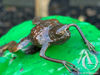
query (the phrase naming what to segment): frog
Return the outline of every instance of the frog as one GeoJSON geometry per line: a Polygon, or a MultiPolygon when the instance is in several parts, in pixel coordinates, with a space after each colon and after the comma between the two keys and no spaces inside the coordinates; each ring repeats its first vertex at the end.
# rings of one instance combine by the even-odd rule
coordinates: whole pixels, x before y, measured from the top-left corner
{"type": "Polygon", "coordinates": [[[41,47],[40,48],[40,55],[39,53],[40,57],[41,57],[47,60],[52,61],[54,62],[63,64],[65,67],[69,72],[74,72],[72,71],[78,72],[78,70],[75,66],[75,65],[65,60],[62,60],[51,58],[47,56],[45,55],[47,54],[45,54],[49,46],[54,45],[52,44],[57,45],[64,44],[66,41],[70,39],[71,35],[69,28],[73,26],[74,27],[77,29],[83,40],[86,45],[90,51],[94,52],[95,53],[96,53],[95,48],[86,38],[78,25],[74,24],[63,24],[58,21],[60,20],[55,19],[43,20],[42,21],[40,17],[35,17],[32,21],[32,23],[36,25],[34,28],[33,27],[29,35],[21,40],[19,43],[16,43],[16,41],[12,41],[5,45],[1,47],[0,48],[0,53],[2,53],[8,49],[11,52],[16,52],[22,49],[30,42],[31,42],[33,46],[41,47]]]}

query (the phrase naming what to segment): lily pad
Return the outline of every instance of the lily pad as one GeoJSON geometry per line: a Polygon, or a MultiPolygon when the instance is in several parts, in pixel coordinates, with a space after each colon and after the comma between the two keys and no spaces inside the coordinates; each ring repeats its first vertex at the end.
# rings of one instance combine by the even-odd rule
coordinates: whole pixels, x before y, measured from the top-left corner
{"type": "MultiPolygon", "coordinates": [[[[34,54],[26,54],[21,51],[19,51],[15,53],[10,53],[9,51],[5,51],[2,58],[1,56],[0,59],[0,75],[72,75],[76,73],[69,73],[67,69],[61,64],[50,61],[44,59],[39,56],[39,52],[38,52],[34,54]],[[16,57],[15,59],[13,58],[16,57]]],[[[72,63],[79,69],[79,73],[80,75],[85,73],[86,75],[87,73],[91,74],[95,73],[100,67],[100,64],[99,62],[98,64],[96,68],[93,70],[87,70],[82,63],[83,61],[81,60],[79,64],[78,62],[81,56],[80,53],[84,50],[88,52],[90,58],[92,63],[94,63],[96,62],[95,58],[91,58],[93,57],[89,51],[89,50],[85,44],[84,43],[82,38],[79,33],[76,29],[77,28],[71,27],[70,30],[71,34],[71,38],[63,44],[59,45],[53,45],[48,48],[46,54],[48,56],[56,59],[65,60],[72,63]]],[[[94,26],[89,23],[85,22],[82,22],[76,19],[70,18],[72,17],[60,16],[47,16],[49,17],[44,17],[40,20],[54,19],[58,19],[62,24],[72,24],[70,23],[76,24],[80,27],[85,36],[90,42],[92,44],[95,46],[95,50],[98,51],[98,54],[95,55],[100,63],[100,54],[99,55],[100,47],[100,31],[94,26]]],[[[17,41],[15,42],[21,41],[19,40],[25,37],[28,36],[32,28],[36,26],[32,24],[32,20],[29,20],[17,25],[9,30],[5,35],[0,38],[0,46],[6,44],[11,41],[17,41]]],[[[88,60],[86,58],[86,62],[85,63],[87,68],[88,64],[88,60]]],[[[84,53],[82,60],[86,55],[84,53]]],[[[91,69],[93,67],[92,65],[91,69]]]]}

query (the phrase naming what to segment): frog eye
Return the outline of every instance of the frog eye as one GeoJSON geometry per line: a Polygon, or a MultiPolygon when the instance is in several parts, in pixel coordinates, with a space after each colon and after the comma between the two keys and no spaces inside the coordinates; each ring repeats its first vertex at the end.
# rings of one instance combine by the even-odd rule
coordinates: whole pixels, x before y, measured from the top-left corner
{"type": "Polygon", "coordinates": [[[62,35],[66,32],[63,30],[60,31],[55,33],[58,35],[62,35]]]}
{"type": "Polygon", "coordinates": [[[63,30],[59,33],[62,34],[66,33],[65,32],[65,30],[63,30]]]}
{"type": "Polygon", "coordinates": [[[67,25],[65,25],[61,27],[57,30],[56,34],[64,34],[66,31],[67,25]]]}

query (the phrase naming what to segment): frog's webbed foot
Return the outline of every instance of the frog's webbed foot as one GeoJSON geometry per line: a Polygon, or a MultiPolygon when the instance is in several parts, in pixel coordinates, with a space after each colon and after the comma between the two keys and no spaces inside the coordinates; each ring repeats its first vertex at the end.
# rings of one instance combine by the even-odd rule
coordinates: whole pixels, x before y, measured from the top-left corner
{"type": "Polygon", "coordinates": [[[86,45],[88,46],[89,50],[95,53],[96,53],[95,48],[87,39],[86,41],[86,45]]]}
{"type": "Polygon", "coordinates": [[[66,61],[64,61],[63,64],[70,73],[74,71],[74,72],[78,72],[78,70],[74,67],[76,66],[71,63],[66,61]],[[68,67],[69,67],[69,68],[68,69],[68,67]]]}
{"type": "Polygon", "coordinates": [[[2,53],[8,49],[10,52],[16,52],[21,49],[28,45],[30,41],[27,37],[23,39],[18,43],[14,42],[16,41],[11,41],[11,42],[5,45],[0,48],[0,53],[2,53]]]}

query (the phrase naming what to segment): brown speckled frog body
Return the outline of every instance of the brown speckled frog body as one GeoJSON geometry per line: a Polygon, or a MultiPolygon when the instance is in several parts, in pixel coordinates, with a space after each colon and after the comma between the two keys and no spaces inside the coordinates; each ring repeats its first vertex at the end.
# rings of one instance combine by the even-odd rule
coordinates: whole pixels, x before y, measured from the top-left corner
{"type": "MultiPolygon", "coordinates": [[[[56,19],[44,20],[40,20],[40,18],[36,17],[35,19],[34,17],[33,24],[37,24],[36,25],[31,31],[31,32],[28,37],[27,37],[23,39],[18,43],[14,42],[16,41],[11,41],[11,42],[5,45],[0,48],[0,53],[1,53],[8,49],[11,52],[15,52],[21,49],[22,51],[24,47],[30,42],[32,42],[33,46],[39,46],[41,47],[40,52],[40,57],[44,57],[43,58],[48,60],[51,61],[63,64],[69,72],[76,71],[74,72],[78,72],[78,71],[75,67],[75,65],[71,64],[71,63],[64,60],[60,60],[51,58],[45,55],[45,53],[48,47],[52,44],[62,44],[71,37],[70,36],[69,28],[72,26],[74,26],[79,32],[82,37],[85,44],[86,44],[90,51],[93,51],[95,54],[96,52],[93,45],[87,40],[81,30],[77,25],[73,24],[66,25],[62,24],[57,20],[56,19]]],[[[67,47],[66,48],[67,50],[67,47]]]]}
{"type": "Polygon", "coordinates": [[[70,36],[70,34],[69,30],[66,30],[67,26],[68,25],[64,25],[60,23],[59,22],[59,21],[55,19],[50,19],[52,20],[42,20],[39,22],[35,22],[36,26],[37,27],[34,27],[31,31],[30,35],[29,35],[33,43],[33,44],[38,46],[42,45],[47,42],[49,42],[51,44],[60,44],[64,42],[66,42],[67,38],[68,40],[70,36]]]}

